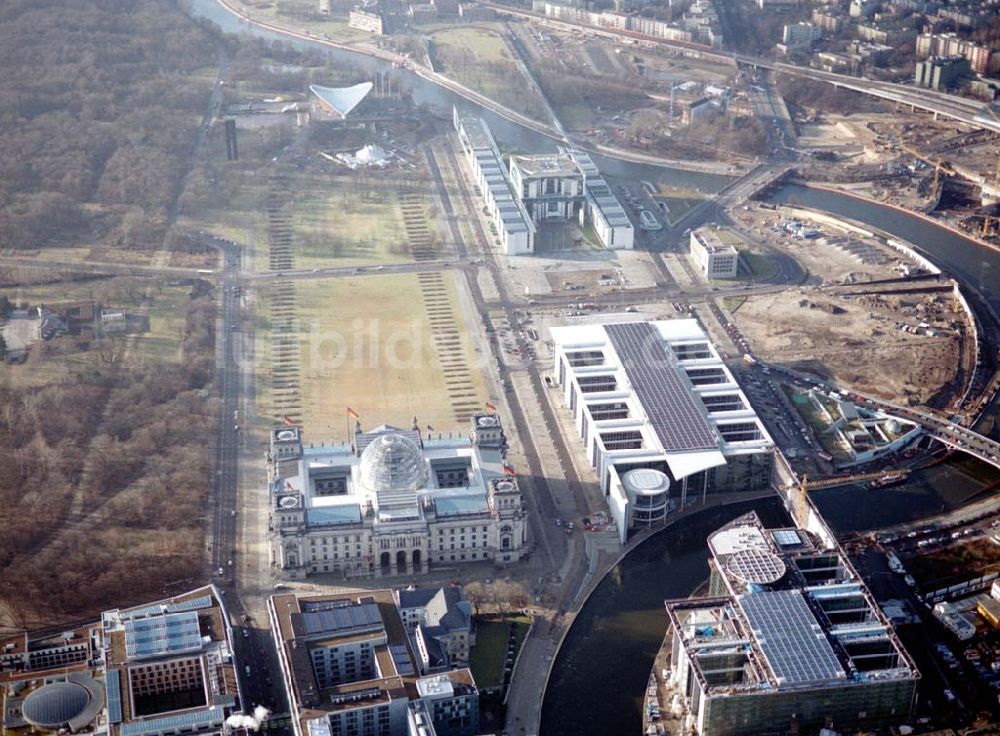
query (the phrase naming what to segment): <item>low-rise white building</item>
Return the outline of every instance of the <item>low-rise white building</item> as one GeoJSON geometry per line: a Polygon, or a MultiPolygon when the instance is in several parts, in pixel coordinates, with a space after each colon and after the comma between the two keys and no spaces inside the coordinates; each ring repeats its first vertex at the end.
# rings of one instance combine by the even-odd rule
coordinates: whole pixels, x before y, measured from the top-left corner
{"type": "Polygon", "coordinates": [[[584,180],[585,207],[582,213],[581,222],[589,222],[606,249],[632,249],[634,245],[634,228],[627,214],[619,201],[612,192],[610,187],[589,155],[581,151],[568,151],[583,174],[584,180]]]}
{"type": "Polygon", "coordinates": [[[453,122],[476,184],[480,189],[488,213],[506,254],[511,255],[531,254],[534,250],[535,225],[521,201],[512,188],[498,148],[489,128],[480,117],[460,115],[457,108],[453,108],[453,122]]]}
{"type": "Polygon", "coordinates": [[[707,280],[736,278],[738,272],[739,252],[733,244],[723,243],[713,231],[706,228],[697,228],[690,233],[690,254],[707,280]]]}
{"type": "Polygon", "coordinates": [[[554,350],[554,376],[583,443],[588,463],[595,469],[623,542],[631,530],[661,522],[672,507],[683,506],[690,498],[716,492],[762,490],[770,485],[773,466],[773,442],[744,394],[695,319],[613,324],[584,324],[551,328],[554,350]]]}
{"type": "Polygon", "coordinates": [[[286,576],[299,578],[316,573],[334,573],[349,577],[425,573],[433,564],[451,567],[476,560],[503,564],[518,561],[526,550],[526,522],[517,478],[505,472],[506,441],[499,418],[494,413],[473,416],[470,436],[425,436],[417,429],[405,430],[385,424],[365,433],[358,425],[352,443],[304,446],[298,426],[281,427],[272,431],[268,468],[269,474],[271,563],[286,576]]]}

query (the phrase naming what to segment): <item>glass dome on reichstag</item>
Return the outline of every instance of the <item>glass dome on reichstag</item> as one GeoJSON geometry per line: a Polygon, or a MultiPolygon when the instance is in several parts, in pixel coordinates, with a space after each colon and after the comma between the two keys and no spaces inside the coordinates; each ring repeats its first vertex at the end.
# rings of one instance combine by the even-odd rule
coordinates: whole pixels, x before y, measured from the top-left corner
{"type": "Polygon", "coordinates": [[[427,467],[420,447],[413,441],[399,434],[387,434],[379,437],[370,443],[361,454],[359,467],[360,481],[365,487],[374,492],[399,491],[415,491],[427,485],[427,467]]]}

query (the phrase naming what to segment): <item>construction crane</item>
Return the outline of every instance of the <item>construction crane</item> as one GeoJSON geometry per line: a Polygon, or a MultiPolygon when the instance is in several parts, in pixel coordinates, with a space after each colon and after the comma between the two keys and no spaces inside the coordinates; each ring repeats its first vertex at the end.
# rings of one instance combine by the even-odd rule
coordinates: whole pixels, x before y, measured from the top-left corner
{"type": "Polygon", "coordinates": [[[900,144],[900,148],[907,153],[915,158],[935,167],[933,183],[936,187],[938,183],[941,172],[954,177],[957,173],[947,161],[939,160],[921,152],[911,146],[904,144],[900,144]]]}

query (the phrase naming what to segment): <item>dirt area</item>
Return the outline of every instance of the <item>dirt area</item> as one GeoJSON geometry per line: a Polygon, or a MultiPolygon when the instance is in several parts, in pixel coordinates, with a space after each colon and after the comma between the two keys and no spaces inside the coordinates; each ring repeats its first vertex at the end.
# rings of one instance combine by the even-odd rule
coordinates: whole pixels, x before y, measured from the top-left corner
{"type": "Polygon", "coordinates": [[[623,303],[629,303],[627,292],[634,289],[646,289],[655,285],[657,276],[651,253],[631,250],[613,251],[597,249],[584,245],[554,252],[550,255],[537,255],[531,258],[511,258],[500,255],[499,260],[507,266],[505,277],[510,285],[512,294],[524,294],[527,298],[554,293],[576,294],[584,303],[592,295],[614,291],[623,291],[623,303]]]}
{"type": "Polygon", "coordinates": [[[972,541],[956,544],[930,554],[919,555],[905,560],[906,567],[924,590],[938,589],[973,577],[1000,569],[1000,547],[986,539],[978,539],[972,541]]]}
{"type": "Polygon", "coordinates": [[[896,266],[903,256],[876,240],[871,232],[807,210],[789,207],[780,207],[776,210],[753,209],[735,212],[733,217],[759,238],[785,251],[810,273],[810,284],[854,283],[900,277],[896,266]],[[801,223],[802,229],[815,231],[817,237],[796,237],[785,228],[795,222],[801,223]]]}
{"type": "Polygon", "coordinates": [[[897,298],[859,300],[813,289],[798,289],[748,298],[733,314],[736,322],[753,347],[754,353],[765,360],[810,370],[859,391],[891,399],[911,399],[923,403],[954,379],[959,361],[960,338],[953,332],[942,332],[932,337],[907,333],[895,328],[896,321],[916,319],[914,309],[901,306],[897,298]]]}

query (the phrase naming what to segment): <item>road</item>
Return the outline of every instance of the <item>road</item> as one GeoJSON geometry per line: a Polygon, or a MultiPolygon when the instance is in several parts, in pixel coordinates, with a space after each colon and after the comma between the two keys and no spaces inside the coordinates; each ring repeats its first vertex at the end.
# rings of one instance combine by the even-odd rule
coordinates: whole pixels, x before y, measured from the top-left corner
{"type": "Polygon", "coordinates": [[[500,14],[528,19],[539,25],[575,32],[584,32],[589,36],[606,38],[621,43],[632,44],[640,41],[682,55],[716,62],[752,66],[760,69],[775,70],[812,79],[902,104],[954,119],[974,127],[1000,131],[1000,119],[989,113],[989,108],[982,103],[953,96],[927,89],[911,87],[901,84],[862,79],[848,75],[821,71],[743,54],[711,50],[706,47],[693,44],[655,39],[631,32],[601,28],[551,18],[542,14],[516,7],[488,2],[481,2],[500,14]]]}
{"type": "Polygon", "coordinates": [[[219,422],[212,534],[212,553],[210,559],[210,574],[224,585],[232,585],[237,552],[236,535],[236,499],[238,475],[239,421],[238,413],[241,389],[240,372],[236,359],[236,342],[242,338],[239,332],[239,285],[240,251],[236,246],[223,249],[224,275],[222,280],[220,344],[218,351],[218,381],[221,406],[219,422]]]}

